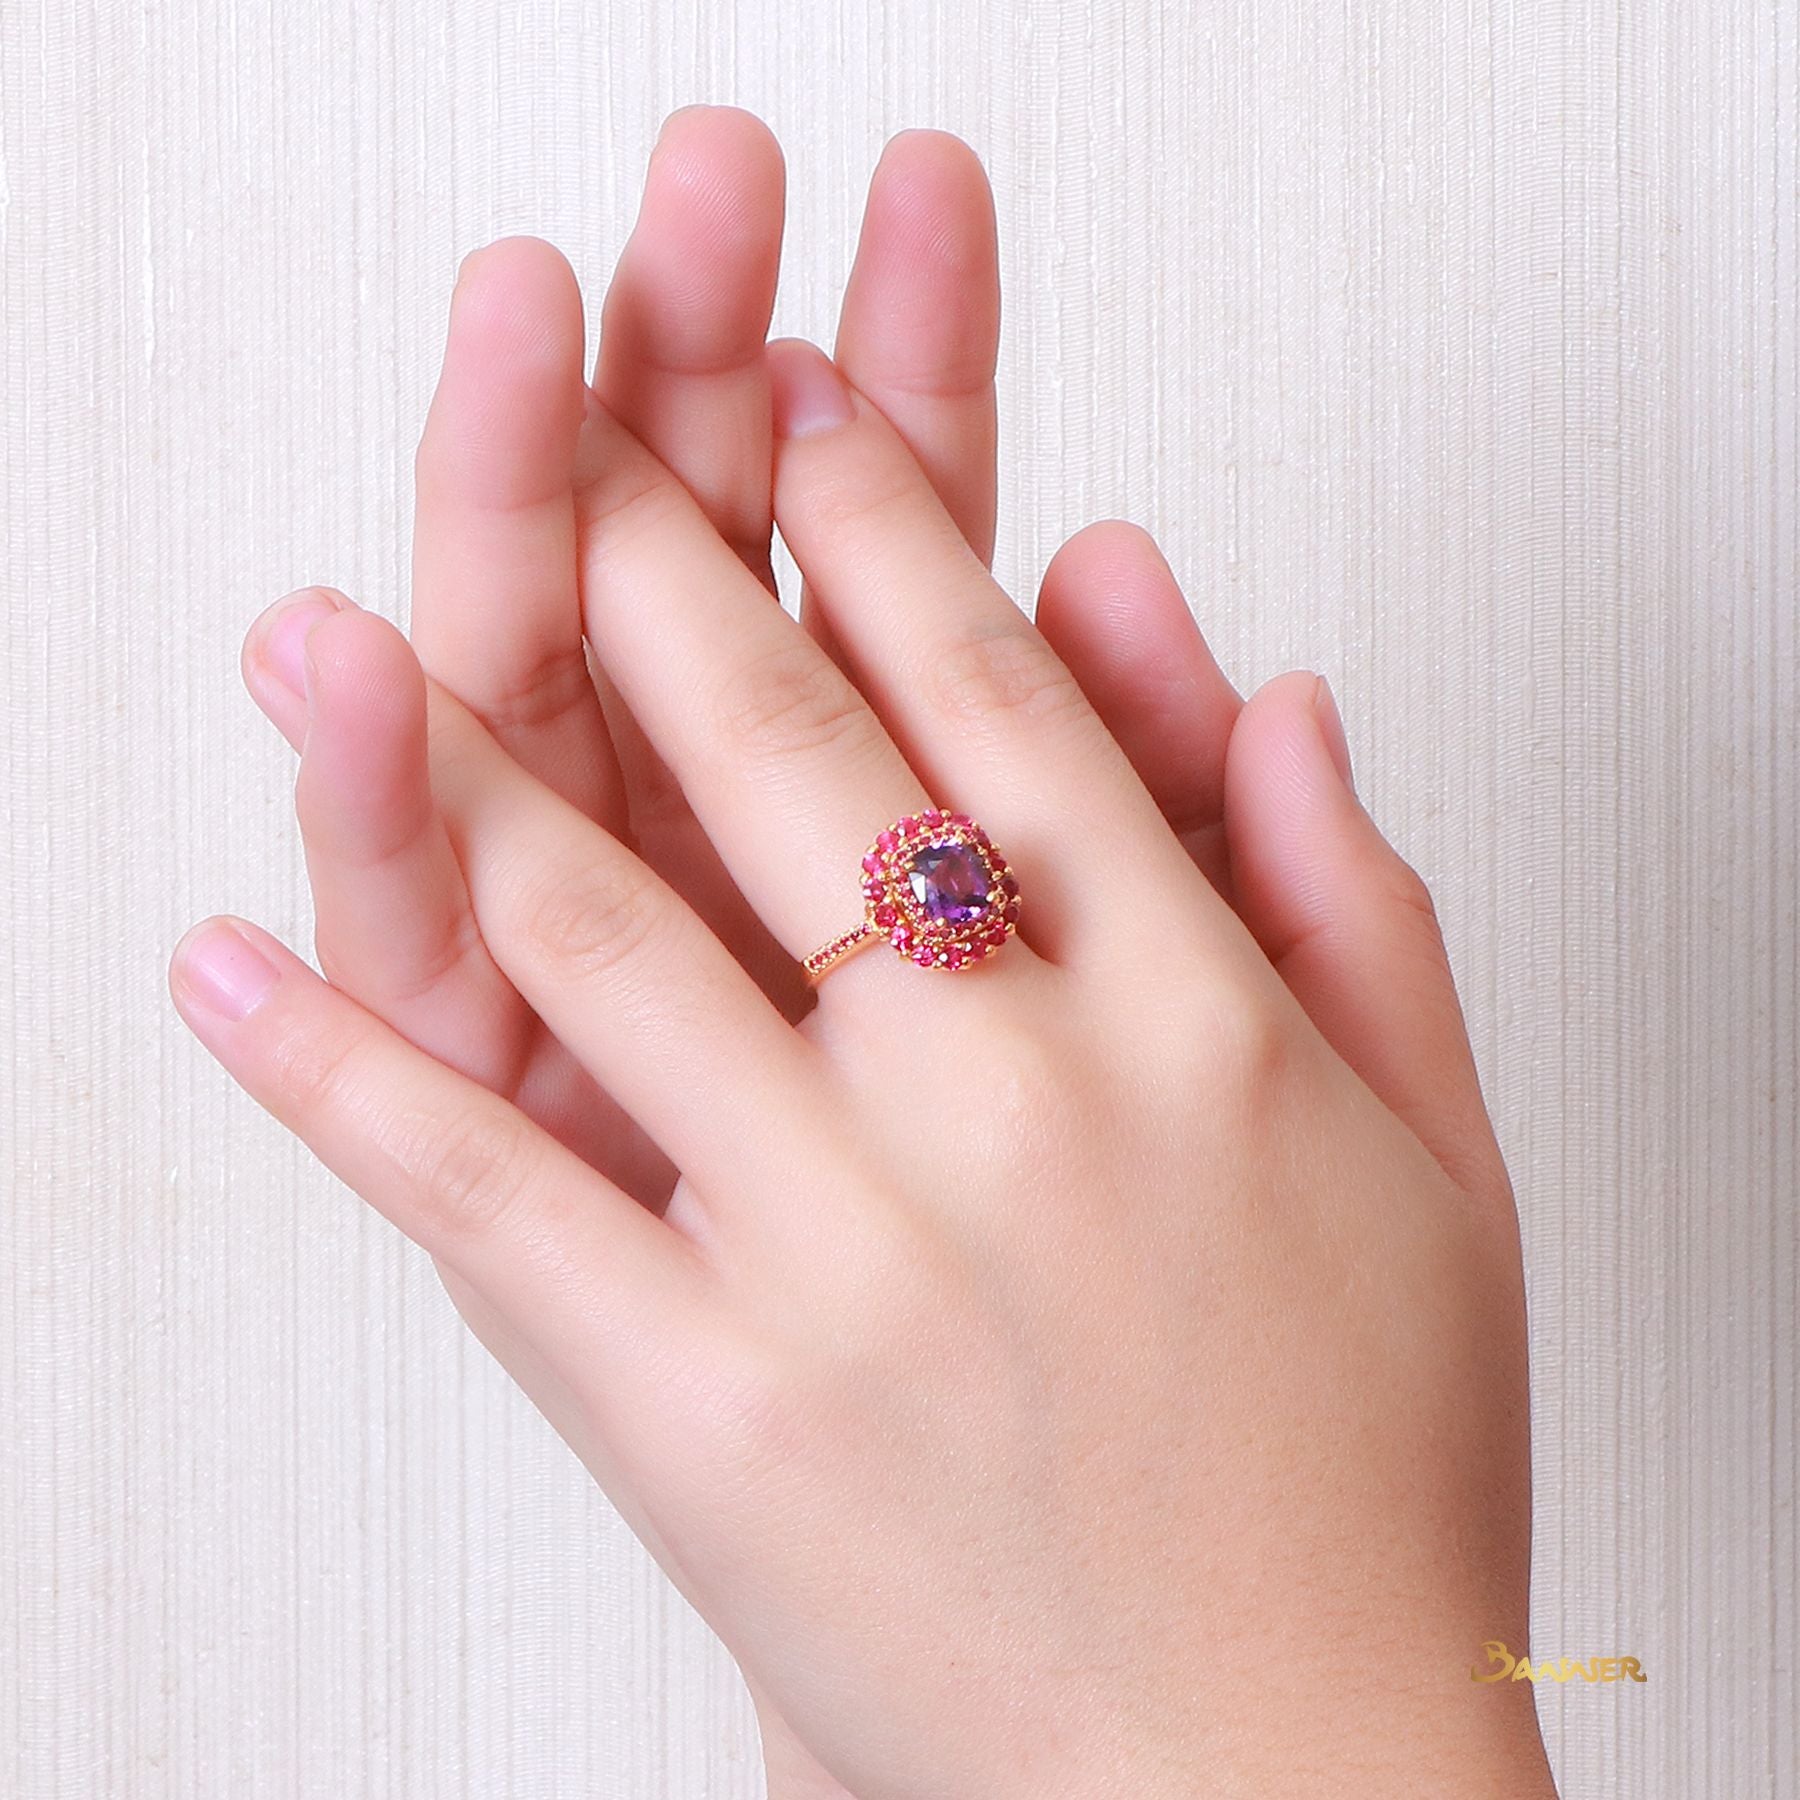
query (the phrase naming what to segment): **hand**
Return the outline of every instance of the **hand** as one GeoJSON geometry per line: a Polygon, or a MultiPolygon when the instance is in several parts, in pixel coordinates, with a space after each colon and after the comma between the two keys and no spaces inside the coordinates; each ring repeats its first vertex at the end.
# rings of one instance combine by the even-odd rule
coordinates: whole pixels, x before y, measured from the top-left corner
{"type": "MultiPolygon", "coordinates": [[[[1212,1790],[1492,1791],[1501,1771],[1542,1770],[1524,1701],[1467,1683],[1468,1645],[1522,1623],[1525,1542],[1522,1341],[1515,1225],[1428,906],[1346,789],[1312,677],[1275,683],[1239,714],[1150,547],[1118,527],[1087,535],[1053,564],[1040,608],[1099,710],[970,554],[914,459],[865,398],[843,427],[798,435],[833,392],[826,364],[780,346],[779,512],[857,688],[782,614],[677,482],[602,411],[578,502],[588,636],[735,879],[790,957],[832,934],[872,827],[935,796],[989,823],[1026,884],[1025,939],[968,975],[924,974],[875,949],[834,974],[797,1032],[679,896],[610,835],[523,772],[444,688],[430,690],[432,772],[446,849],[496,967],[684,1174],[661,1221],[502,1100],[430,1059],[248,926],[192,937],[174,970],[183,1015],[240,1079],[481,1298],[533,1392],[821,1765],[859,1794],[1152,1793],[1212,1790]],[[1135,623],[1111,658],[1081,658],[1096,565],[1135,623]],[[1235,914],[1181,846],[1168,814],[1204,849],[1228,846],[1235,914]],[[1392,1682],[1369,1695],[1370,1653],[1392,1682]]],[[[423,674],[378,620],[348,611],[310,639],[315,734],[336,692],[386,693],[400,719],[381,802],[436,824],[425,767],[423,674]]],[[[378,858],[398,893],[428,889],[446,867],[378,858]]]]}
{"type": "MultiPolygon", "coordinates": [[[[458,281],[444,366],[417,458],[412,630],[422,662],[530,772],[635,848],[699,913],[791,1018],[812,1004],[798,970],[744,903],[654,749],[584,653],[577,585],[574,500],[588,409],[602,403],[677,473],[749,568],[772,588],[769,386],[763,358],[780,256],[784,183],[780,149],[761,122],[736,109],[697,106],[670,116],[652,160],[640,216],[606,298],[593,389],[582,380],[583,309],[573,274],[560,254],[537,240],[507,240],[469,258],[458,281]]],[[[486,954],[441,832],[394,801],[409,722],[390,694],[347,684],[321,695],[297,799],[315,897],[317,954],[327,977],[425,1048],[507,1097],[649,1206],[662,1209],[675,1171],[543,1027],[486,954]]],[[[980,555],[991,555],[994,525],[994,370],[999,308],[992,200],[978,162],[958,139],[914,131],[893,139],[876,170],[837,338],[841,364],[895,419],[980,555]]],[[[309,627],[348,600],[316,589],[266,612],[247,636],[242,667],[251,693],[297,749],[308,734],[299,655],[309,627]]]]}
{"type": "MultiPolygon", "coordinates": [[[[639,219],[607,294],[592,390],[582,379],[582,299],[565,259],[537,240],[505,240],[468,259],[457,284],[444,366],[418,454],[412,615],[415,644],[428,670],[463,700],[522,765],[636,849],[692,905],[790,1018],[811,1008],[810,989],[732,884],[675,781],[583,648],[574,548],[575,492],[583,460],[581,424],[596,399],[674,469],[757,578],[773,589],[770,393],[763,355],[780,257],[784,184],[780,149],[761,121],[734,108],[694,106],[670,115],[652,160],[639,219]]],[[[427,798],[406,787],[421,720],[382,678],[381,657],[328,670],[308,724],[300,657],[311,626],[351,603],[331,590],[309,590],[266,611],[245,639],[242,671],[252,695],[296,749],[306,746],[297,803],[314,894],[316,952],[327,977],[418,1045],[501,1094],[655,1212],[668,1206],[675,1169],[546,1029],[484,950],[460,874],[427,798]]],[[[991,557],[995,525],[995,370],[1000,307],[993,202],[982,169],[965,144],[940,132],[908,131],[891,140],[875,171],[836,340],[839,363],[894,419],[977,554],[991,557]]],[[[447,1291],[481,1338],[517,1375],[519,1351],[477,1293],[440,1262],[447,1291]]],[[[767,1705],[761,1707],[765,1752],[795,1781],[822,1779],[767,1705]]],[[[802,617],[822,637],[819,609],[803,594],[802,617]]]]}

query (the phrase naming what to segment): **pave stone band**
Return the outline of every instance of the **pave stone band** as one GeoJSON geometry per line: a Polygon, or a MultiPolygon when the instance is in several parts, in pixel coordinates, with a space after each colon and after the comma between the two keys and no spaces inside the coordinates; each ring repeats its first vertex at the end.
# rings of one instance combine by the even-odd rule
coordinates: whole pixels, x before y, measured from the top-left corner
{"type": "Polygon", "coordinates": [[[806,956],[801,967],[812,982],[861,948],[884,938],[899,955],[920,967],[959,970],[987,958],[1015,933],[1020,911],[1018,883],[986,832],[966,815],[931,809],[902,818],[878,835],[861,862],[865,920],[806,956]]]}

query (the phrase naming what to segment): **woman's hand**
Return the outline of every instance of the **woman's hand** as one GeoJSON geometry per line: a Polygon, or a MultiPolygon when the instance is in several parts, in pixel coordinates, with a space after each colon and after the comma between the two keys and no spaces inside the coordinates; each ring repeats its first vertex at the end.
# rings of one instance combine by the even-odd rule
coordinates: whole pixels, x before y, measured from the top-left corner
{"type": "MultiPolygon", "coordinates": [[[[603,405],[677,474],[751,571],[771,587],[771,437],[765,347],[781,245],[784,182],[780,150],[764,124],[736,108],[690,107],[670,116],[651,162],[641,212],[607,294],[592,389],[583,378],[582,300],[566,260],[543,242],[509,239],[468,259],[458,283],[442,374],[418,452],[411,630],[425,669],[473,711],[522,767],[633,846],[699,913],[791,1018],[811,1005],[801,976],[738,893],[660,759],[584,651],[574,544],[588,409],[603,405]]],[[[253,696],[295,746],[308,745],[296,800],[314,889],[317,956],[329,979],[432,1053],[504,1095],[651,1207],[666,1205],[675,1171],[546,1030],[486,954],[442,832],[400,795],[416,719],[380,683],[325,682],[309,730],[300,652],[311,626],[349,602],[331,591],[309,590],[264,614],[246,638],[242,669],[253,696]]],[[[978,161],[958,139],[923,130],[897,136],[877,166],[837,337],[840,363],[894,418],[981,556],[991,555],[994,526],[994,369],[999,307],[992,199],[978,161]]]]}
{"type": "Polygon", "coordinates": [[[1428,901],[1349,792],[1333,713],[1314,677],[1283,677],[1239,711],[1148,541],[1120,526],[1085,533],[1051,566],[1036,631],[997,587],[900,434],[807,347],[778,345],[763,366],[777,384],[776,508],[843,667],[779,610],[719,519],[603,405],[591,411],[569,504],[583,621],[612,693],[684,796],[727,877],[789,963],[856,919],[860,855],[879,826],[935,803],[973,812],[1007,852],[1025,889],[1022,940],[962,973],[923,972],[878,946],[831,974],[797,1029],[782,993],[577,791],[583,754],[533,761],[566,709],[484,723],[379,620],[345,607],[307,637],[309,860],[357,875],[342,958],[377,974],[394,928],[438,895],[443,967],[358,1004],[251,927],[219,922],[190,934],[172,972],[182,1014],[239,1080],[441,1263],[481,1333],[558,1425],[815,1763],[771,1753],[776,1795],[833,1777],[857,1795],[1549,1791],[1527,1697],[1467,1680],[1483,1638],[1522,1638],[1528,1530],[1522,1304],[1515,1220],[1428,901]],[[578,1096],[563,1115],[471,1062],[502,1008],[430,1056],[404,1005],[474,965],[680,1176],[660,1218],[585,1140],[578,1096]]]}

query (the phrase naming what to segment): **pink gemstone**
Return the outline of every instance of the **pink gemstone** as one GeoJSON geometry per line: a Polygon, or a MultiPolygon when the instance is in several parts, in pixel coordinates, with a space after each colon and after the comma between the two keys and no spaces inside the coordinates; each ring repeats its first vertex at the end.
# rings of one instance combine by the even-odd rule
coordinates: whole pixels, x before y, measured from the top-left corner
{"type": "Polygon", "coordinates": [[[896,829],[902,837],[910,836],[917,830],[918,822],[915,818],[909,815],[899,821],[896,829]]]}
{"type": "Polygon", "coordinates": [[[884,852],[891,852],[896,846],[898,841],[895,832],[891,830],[885,830],[879,834],[876,841],[878,849],[884,852]]]}
{"type": "Polygon", "coordinates": [[[951,948],[946,951],[944,959],[945,966],[950,969],[956,969],[962,967],[964,960],[964,954],[960,949],[951,948]]]}
{"type": "Polygon", "coordinates": [[[924,812],[921,816],[921,821],[927,828],[935,828],[942,824],[944,815],[936,809],[931,809],[924,812]]]}
{"type": "Polygon", "coordinates": [[[897,915],[894,908],[890,905],[881,905],[876,908],[874,914],[874,923],[879,927],[886,929],[894,926],[897,921],[897,915]]]}
{"type": "Polygon", "coordinates": [[[879,874],[882,868],[881,858],[874,854],[869,854],[863,859],[862,866],[870,875],[879,874]]]}
{"type": "Polygon", "coordinates": [[[914,962],[922,967],[929,967],[936,961],[936,953],[927,945],[916,950],[913,955],[914,962]]]}
{"type": "Polygon", "coordinates": [[[904,951],[910,947],[912,939],[910,931],[904,927],[899,927],[892,932],[890,940],[896,949],[904,951]]]}

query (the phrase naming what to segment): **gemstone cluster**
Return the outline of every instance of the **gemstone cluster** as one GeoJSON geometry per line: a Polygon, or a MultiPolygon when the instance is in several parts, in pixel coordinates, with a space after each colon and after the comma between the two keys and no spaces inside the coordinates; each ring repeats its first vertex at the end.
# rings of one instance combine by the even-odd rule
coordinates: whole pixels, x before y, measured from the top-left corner
{"type": "Polygon", "coordinates": [[[930,809],[903,818],[879,834],[861,863],[867,925],[887,937],[894,950],[920,966],[955,970],[989,956],[1015,932],[1020,910],[1017,881],[984,830],[965,815],[930,809]]]}

